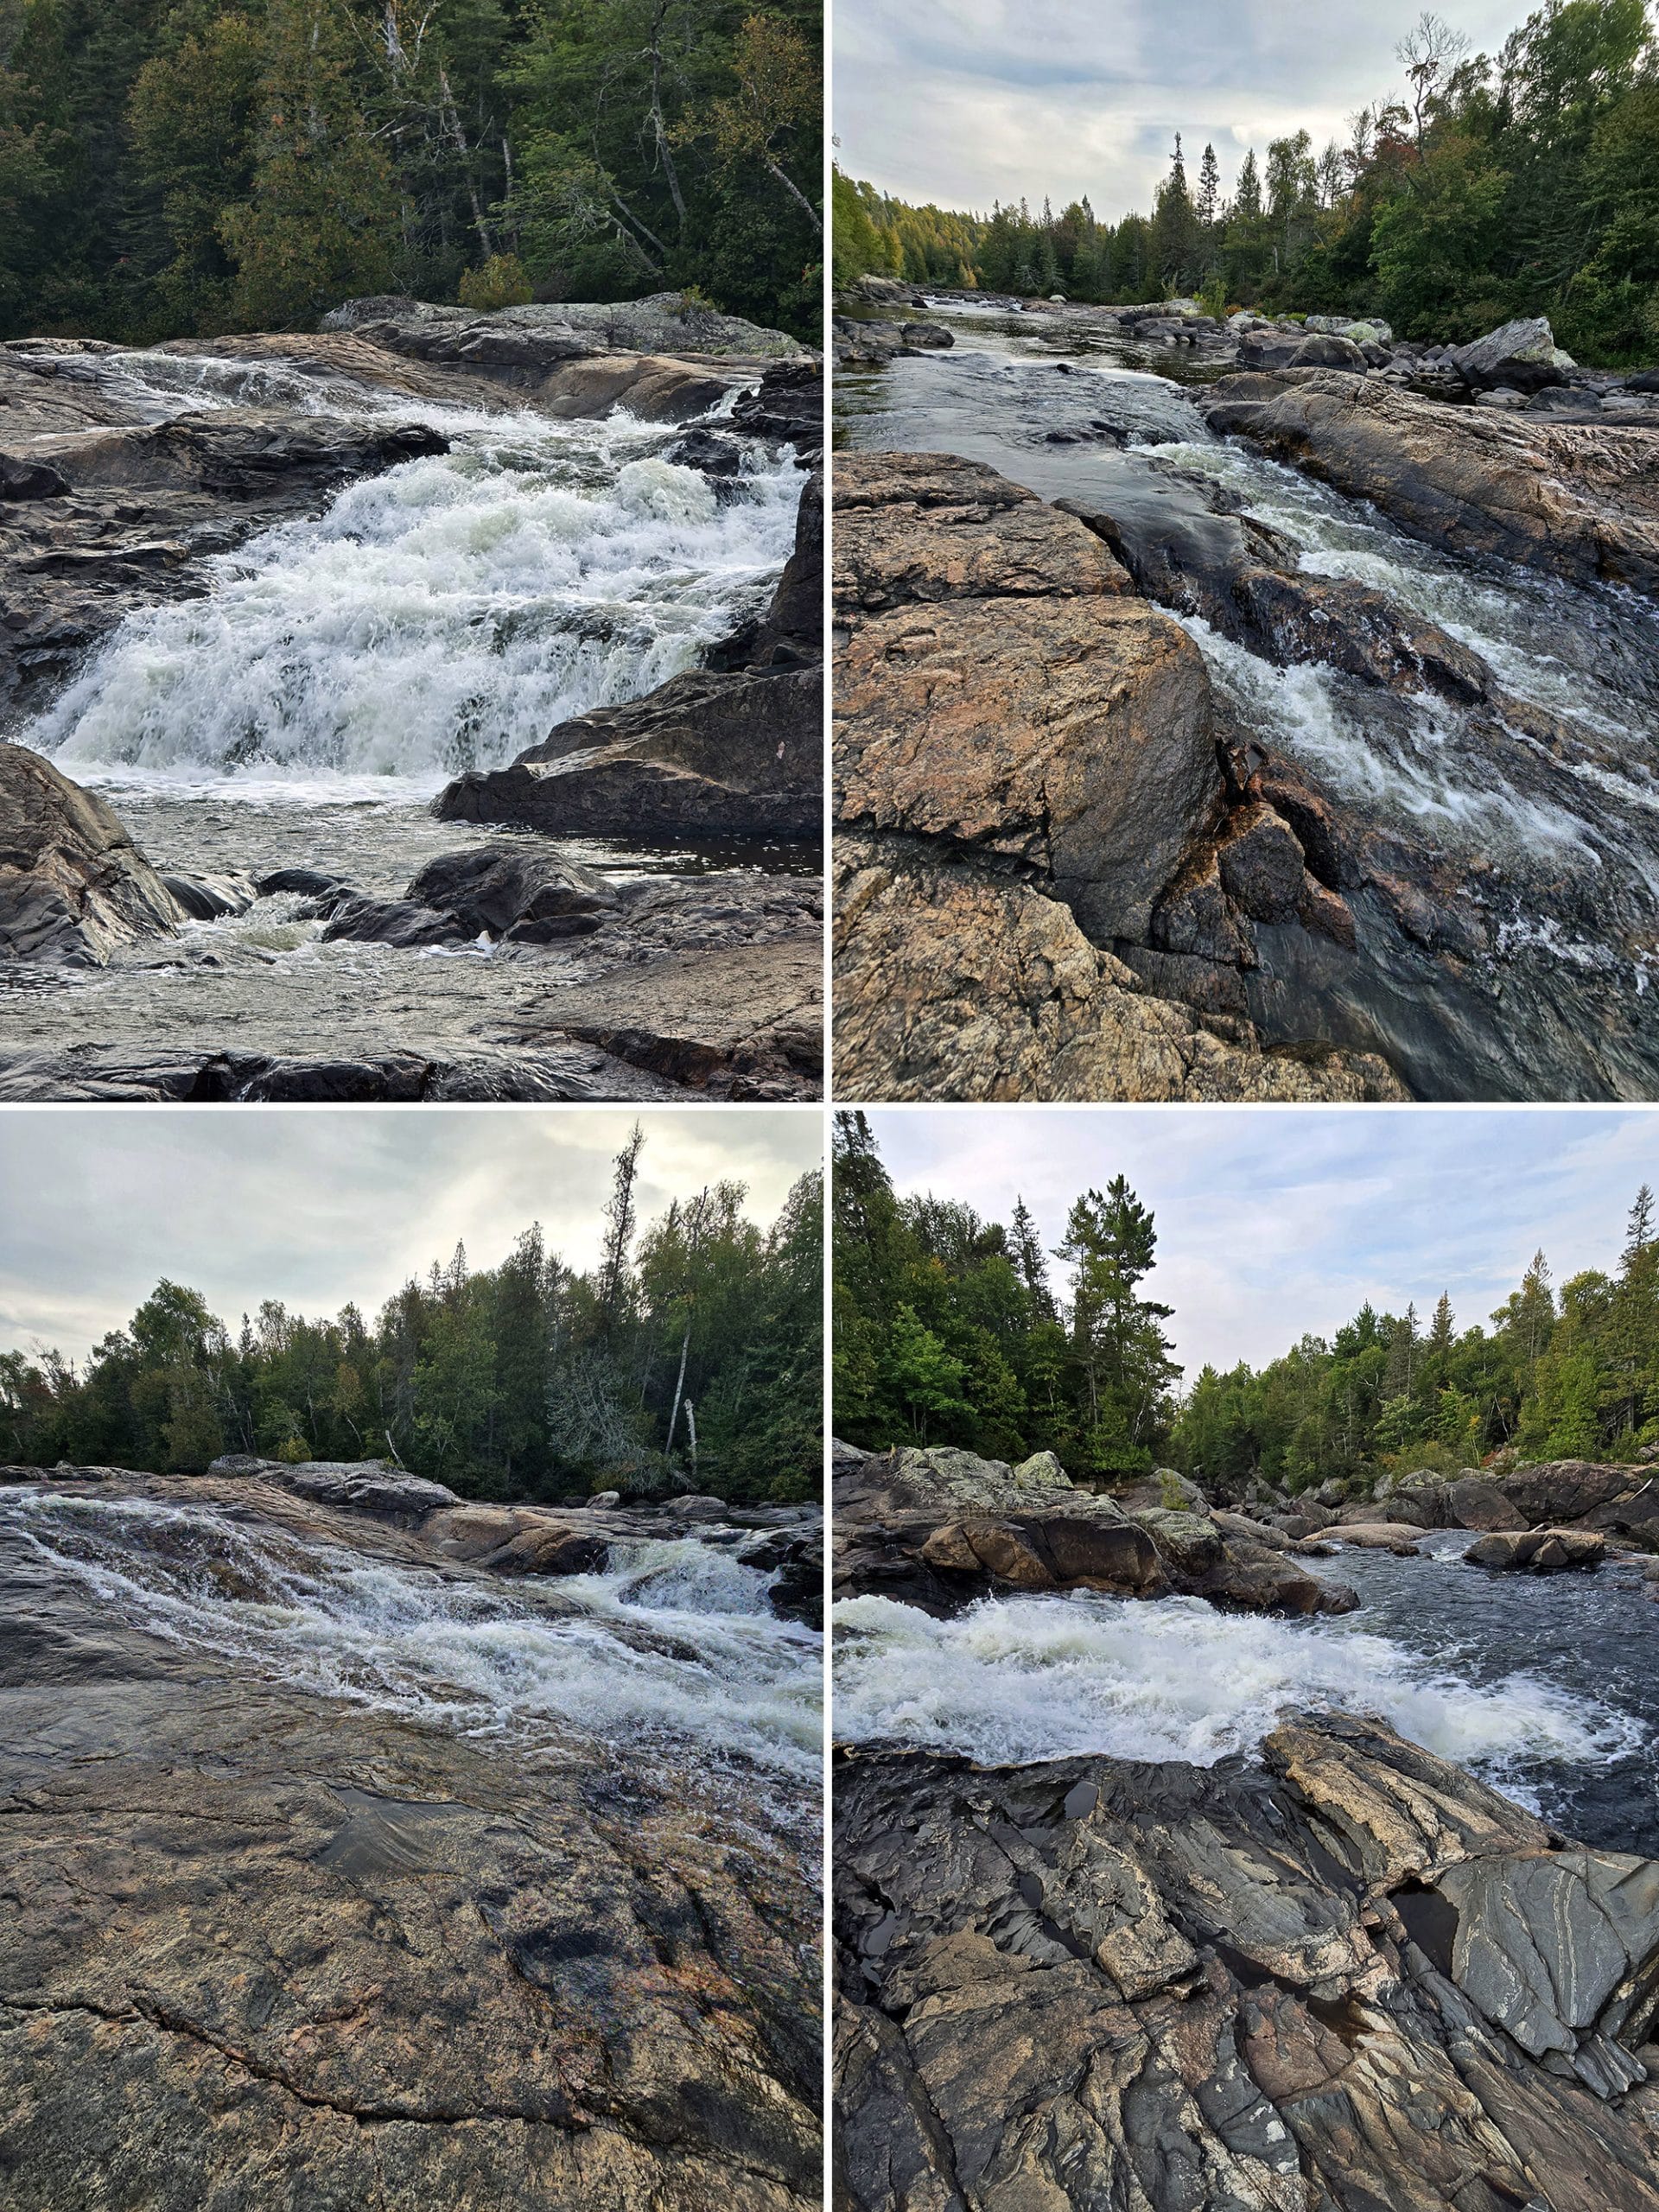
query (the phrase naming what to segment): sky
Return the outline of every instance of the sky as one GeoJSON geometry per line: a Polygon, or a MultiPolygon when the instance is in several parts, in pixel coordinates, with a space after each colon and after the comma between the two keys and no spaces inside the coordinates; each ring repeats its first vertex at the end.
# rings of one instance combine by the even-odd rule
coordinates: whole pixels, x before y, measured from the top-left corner
{"type": "Polygon", "coordinates": [[[985,1218],[1006,1221],[1022,1194],[1050,1250],[1060,1242],[1071,1198],[1122,1173],[1156,1219],[1159,1259],[1146,1293],[1176,1309],[1168,1328],[1190,1381],[1204,1363],[1262,1365],[1310,1332],[1328,1338],[1366,1301],[1398,1313],[1413,1300],[1425,1320],[1445,1288],[1460,1327],[1486,1323],[1541,1246],[1557,1286],[1584,1268],[1616,1265],[1630,1204],[1644,1179],[1659,1188],[1659,1114],[1639,1109],[872,1109],[868,1117],[898,1190],[964,1198],[985,1218]]]}
{"type": "Polygon", "coordinates": [[[420,1109],[406,1112],[362,1109],[9,1109],[0,1130],[0,1351],[46,1344],[79,1358],[107,1331],[123,1325],[163,1275],[196,1288],[232,1330],[267,1297],[308,1315],[334,1314],[350,1300],[371,1314],[410,1276],[448,1256],[461,1238],[475,1269],[499,1263],[521,1230],[539,1218],[551,1248],[578,1268],[596,1260],[613,1160],[637,1117],[645,1132],[639,1199],[642,1225],[679,1197],[722,1178],[747,1183],[752,1217],[770,1223],[798,1176],[822,1164],[822,1116],[816,1109],[420,1109]]]}
{"type": "MultiPolygon", "coordinates": [[[[1132,208],[1147,213],[1179,130],[1194,173],[1205,143],[1213,142],[1229,193],[1246,149],[1305,126],[1318,146],[1345,136],[1344,118],[1404,85],[1393,49],[1422,13],[1422,0],[836,0],[833,115],[841,168],[905,200],[988,213],[993,200],[1052,198],[1056,209],[1086,193],[1098,217],[1113,221],[1132,208]]],[[[1491,54],[1531,10],[1530,0],[1439,0],[1437,11],[1491,54]]]]}

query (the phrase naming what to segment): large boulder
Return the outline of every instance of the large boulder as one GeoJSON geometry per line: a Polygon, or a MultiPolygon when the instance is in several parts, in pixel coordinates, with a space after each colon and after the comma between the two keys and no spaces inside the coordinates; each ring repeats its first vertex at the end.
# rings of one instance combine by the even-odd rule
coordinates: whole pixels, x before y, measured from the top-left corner
{"type": "Polygon", "coordinates": [[[1659,1481],[1647,1467],[1563,1460],[1522,1466],[1503,1478],[1500,1485],[1503,1497],[1526,1526],[1575,1523],[1618,1534],[1632,1534],[1659,1526],[1659,1481]]]}
{"type": "Polygon", "coordinates": [[[1446,1485],[1444,1492],[1447,1509],[1447,1525],[1485,1532],[1517,1529],[1528,1526],[1527,1521],[1497,1484],[1478,1476],[1465,1473],[1446,1485]]]}
{"type": "MultiPolygon", "coordinates": [[[[1103,591],[1088,595],[963,597],[872,616],[857,626],[838,655],[835,705],[838,817],[849,830],[905,832],[1021,866],[1071,909],[1086,934],[1099,943],[1144,935],[1155,898],[1218,808],[1220,785],[1209,681],[1199,650],[1173,620],[1137,600],[1103,591]]],[[[1070,533],[1075,526],[1056,515],[1053,527],[1070,533]]]]}
{"type": "Polygon", "coordinates": [[[1539,1575],[1570,1570],[1594,1568],[1601,1565],[1606,1552],[1606,1538],[1599,1533],[1578,1529],[1544,1528],[1516,1531],[1501,1530],[1483,1536],[1465,1554],[1467,1563],[1497,1572],[1523,1572],[1539,1575]]]}
{"type": "Polygon", "coordinates": [[[1450,349],[1449,358],[1466,383],[1478,391],[1502,388],[1529,393],[1566,384],[1577,363],[1556,345],[1548,318],[1535,317],[1515,320],[1471,343],[1450,349]]]}
{"type": "Polygon", "coordinates": [[[470,942],[480,938],[515,944],[543,944],[593,934],[618,907],[616,894],[600,874],[556,851],[530,842],[500,841],[438,855],[416,874],[402,900],[382,901],[354,893],[323,899],[328,915],[322,934],[326,940],[369,941],[406,947],[470,942]]]}
{"type": "Polygon", "coordinates": [[[110,806],[72,782],[42,756],[20,746],[0,744],[0,962],[86,968],[104,965],[116,950],[138,941],[172,937],[186,918],[186,910],[131,840],[110,806]]]}
{"type": "Polygon", "coordinates": [[[471,772],[448,785],[433,804],[438,819],[515,823],[551,835],[662,841],[700,837],[815,838],[822,830],[822,675],[817,666],[723,672],[696,670],[674,677],[643,700],[576,716],[504,770],[471,772]]]}
{"type": "Polygon", "coordinates": [[[318,1461],[286,1462],[245,1455],[228,1455],[214,1461],[207,1471],[211,1478],[234,1477],[253,1479],[288,1491],[318,1504],[365,1514],[375,1518],[403,1522],[420,1522],[428,1515],[460,1506],[459,1495],[442,1484],[410,1473],[382,1459],[352,1463],[318,1461]]]}

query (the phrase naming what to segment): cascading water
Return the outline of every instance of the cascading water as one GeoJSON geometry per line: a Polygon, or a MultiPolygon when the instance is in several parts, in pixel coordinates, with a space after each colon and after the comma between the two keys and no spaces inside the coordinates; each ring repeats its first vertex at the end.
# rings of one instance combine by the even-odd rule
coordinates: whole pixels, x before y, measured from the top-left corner
{"type": "Polygon", "coordinates": [[[1659,1849],[1659,1608],[1621,1573],[1552,1579],[1489,1575],[1463,1563],[1464,1537],[1434,1538],[1419,1558],[1349,1550],[1324,1571],[1359,1588],[1362,1608],[1352,1615],[1290,1620],[1220,1613],[1196,1598],[1138,1603],[1092,1594],[982,1600],[950,1621],[874,1596],[835,1607],[835,1732],[851,1740],[910,1743],[998,1765],[1088,1753],[1207,1766],[1230,1754],[1251,1755],[1284,1715],[1304,1710],[1379,1715],[1402,1733],[1606,1848],[1659,1849]]]}
{"type": "Polygon", "coordinates": [[[285,1687],[397,1713],[415,1721],[470,1734],[550,1739],[574,1732],[607,1745],[753,1777],[781,1802],[800,1799],[820,1770],[821,1640],[811,1631],[774,1617],[766,1601],[769,1577],[695,1541],[620,1547],[607,1570],[518,1592],[483,1576],[447,1573],[334,1547],[207,1505],[0,1490],[0,1542],[28,1567],[72,1578],[105,1612],[188,1654],[207,1654],[285,1687]]]}
{"type": "MultiPolygon", "coordinates": [[[[342,775],[391,779],[427,794],[462,768],[501,766],[569,716],[642,695],[680,671],[763,603],[790,551],[804,474],[791,458],[770,459],[756,446],[737,497],[719,499],[706,478],[662,456],[676,433],[618,416],[590,423],[399,404],[396,414],[445,430],[452,449],[346,487],[320,517],[282,524],[219,560],[210,596],[136,613],[22,737],[83,780],[256,779],[293,782],[296,798],[342,775]]],[[[119,356],[124,379],[177,378],[152,389],[205,404],[188,379],[215,373],[213,404],[294,402],[278,370],[173,357],[119,356]]]]}
{"type": "MultiPolygon", "coordinates": [[[[59,373],[98,386],[130,418],[157,422],[245,407],[424,424],[444,434],[449,449],[347,485],[316,516],[284,521],[211,560],[207,594],[133,611],[35,718],[6,734],[52,757],[74,781],[105,797],[144,854],[162,870],[257,880],[296,865],[329,874],[370,898],[397,899],[430,860],[515,832],[433,819],[432,796],[461,771],[502,766],[572,715],[645,696],[765,608],[792,548],[804,475],[792,452],[728,434],[741,463],[718,483],[667,456],[689,426],[643,423],[621,411],[593,422],[416,398],[293,362],[139,352],[64,357],[59,373]]],[[[143,1068],[158,1047],[378,1061],[395,1051],[461,1059],[485,1046],[512,1054],[525,1025],[528,971],[563,983],[607,971],[592,940],[491,957],[326,939],[315,909],[280,893],[234,916],[118,950],[108,968],[83,973],[30,970],[0,976],[0,1041],[51,1059],[94,1042],[143,1068]]],[[[650,877],[715,876],[759,903],[757,878],[817,872],[807,849],[698,844],[643,849],[572,836],[560,849],[631,890],[650,877]]],[[[672,942],[696,949],[699,923],[686,915],[672,942]]],[[[702,421],[717,428],[736,400],[735,387],[702,421]]]]}
{"type": "MultiPolygon", "coordinates": [[[[1279,667],[1190,614],[1177,613],[1205,652],[1217,690],[1242,731],[1307,771],[1358,823],[1401,833],[1466,869],[1490,917],[1495,955],[1461,981],[1394,937],[1361,959],[1334,967],[1293,931],[1262,932],[1260,1019],[1271,1037],[1317,1038],[1383,1051],[1420,1096],[1440,1097],[1645,1097],[1659,1084],[1659,1016],[1649,985],[1659,953],[1659,616],[1630,594],[1581,588],[1518,569],[1464,563],[1406,537],[1377,512],[1210,433],[1185,389],[1230,372],[1232,364],[1046,326],[1045,320],[946,302],[932,310],[956,328],[957,347],[837,382],[840,440],[865,449],[945,450],[984,461],[1047,499],[1076,498],[1112,512],[1181,500],[1181,474],[1208,478],[1243,512],[1290,540],[1309,576],[1351,579],[1378,590],[1480,654],[1513,698],[1561,719],[1571,736],[1559,750],[1493,716],[1427,695],[1395,695],[1320,663],[1279,667]]],[[[1205,504],[1192,498],[1193,527],[1204,527],[1205,504]]]]}

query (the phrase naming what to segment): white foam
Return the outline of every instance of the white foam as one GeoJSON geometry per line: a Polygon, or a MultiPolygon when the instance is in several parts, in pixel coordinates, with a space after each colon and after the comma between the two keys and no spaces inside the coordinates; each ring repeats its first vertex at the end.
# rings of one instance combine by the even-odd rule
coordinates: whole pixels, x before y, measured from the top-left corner
{"type": "Polygon", "coordinates": [[[188,1649],[213,1651],[287,1685],[477,1736],[573,1729],[608,1743],[691,1747],[702,1763],[742,1762],[798,1783],[818,1772],[821,1739],[819,1638],[772,1615],[764,1598],[768,1577],[717,1554],[700,1566],[671,1544],[634,1554],[605,1574],[563,1578],[541,1586],[581,1611],[552,1614],[499,1585],[381,1562],[241,1522],[214,1508],[11,1492],[0,1500],[0,1520],[133,1625],[188,1649]]]}
{"type": "Polygon", "coordinates": [[[984,1601],[944,1623],[884,1598],[863,1597],[836,1606],[835,1731],[850,1739],[899,1741],[968,1755],[984,1764],[1014,1764],[1083,1753],[1210,1765],[1229,1753],[1253,1751],[1288,1710],[1312,1709],[1378,1715],[1427,1750],[1495,1777],[1518,1760],[1582,1766],[1629,1749],[1633,1725],[1522,1673],[1482,1688],[1440,1671],[1386,1637],[1342,1625],[1219,1614],[1196,1598],[1138,1603],[1082,1596],[984,1601]]]}
{"type": "Polygon", "coordinates": [[[247,779],[257,783],[404,779],[423,789],[467,767],[500,766],[571,715],[641,696],[685,668],[766,599],[791,549],[803,474],[791,459],[755,461],[740,497],[720,503],[705,477],[644,448],[664,435],[619,415],[602,423],[564,424],[523,416],[468,418],[429,409],[457,439],[448,454],[411,461],[345,488],[321,517],[283,524],[219,561],[210,597],[136,612],[22,738],[76,773],[247,779]]]}

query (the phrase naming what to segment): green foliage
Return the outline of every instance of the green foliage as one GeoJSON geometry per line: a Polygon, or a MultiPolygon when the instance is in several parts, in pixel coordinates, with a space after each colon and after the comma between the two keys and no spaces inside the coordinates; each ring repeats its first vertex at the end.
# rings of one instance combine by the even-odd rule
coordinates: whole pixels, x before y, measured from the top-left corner
{"type": "Polygon", "coordinates": [[[226,1451],[297,1460],[389,1456],[471,1497],[567,1498],[611,1484],[659,1487],[672,1471],[735,1500],[816,1497],[821,1476],[823,1178],[803,1178],[769,1231],[746,1217],[743,1186],[727,1182],[680,1202],[637,1238],[632,1198],[637,1148],[623,1154],[606,1217],[604,1256],[592,1274],[574,1272],[545,1249],[539,1226],[525,1231],[498,1268],[474,1273],[461,1246],[448,1264],[404,1285],[372,1324],[350,1305],[334,1320],[311,1320],[267,1300],[233,1338],[194,1291],[163,1281],[124,1330],[106,1337],[79,1370],[54,1354],[0,1353],[0,1458],[18,1464],[101,1464],[197,1472],[226,1451]]]}
{"type": "Polygon", "coordinates": [[[1058,1254],[1072,1269],[1072,1297],[1064,1311],[1053,1294],[1034,1222],[1020,1204],[1007,1225],[988,1224],[960,1202],[928,1197],[901,1201],[894,1193],[864,1116],[837,1115],[834,1166],[834,1392],[837,1430],[855,1443],[955,1443],[1011,1459],[1052,1448],[1072,1473],[1109,1478],[1152,1467],[1166,1436],[1175,1369],[1160,1326],[1169,1311],[1139,1294],[1156,1249],[1154,1222],[1121,1178],[1075,1202],[1058,1254]]]}
{"type": "Polygon", "coordinates": [[[1542,1253],[1535,1255],[1518,1287],[1484,1328],[1459,1331],[1444,1295],[1425,1336],[1410,1306],[1399,1318],[1366,1306],[1329,1342],[1311,1337],[1257,1373],[1243,1365],[1224,1375],[1206,1366],[1180,1409],[1171,1446],[1174,1464],[1224,1492],[1258,1475],[1299,1491],[1332,1478],[1367,1486],[1382,1474],[1427,1466],[1445,1473],[1510,1452],[1523,1459],[1630,1459],[1659,1415],[1659,1243],[1654,1240],[1654,1199],[1644,1185],[1632,1208],[1618,1273],[1586,1272],[1554,1292],[1542,1253]]]}
{"type": "Polygon", "coordinates": [[[1102,224],[1084,200],[1060,215],[999,207],[986,219],[899,208],[860,183],[847,188],[873,221],[880,247],[903,234],[904,252],[877,260],[861,231],[846,252],[863,268],[1028,295],[1058,289],[1077,300],[1127,304],[1193,293],[1213,315],[1230,299],[1269,310],[1385,315],[1402,337],[1463,341],[1516,315],[1548,315],[1560,341],[1581,358],[1617,366],[1659,360],[1659,62],[1645,0],[1544,0],[1494,56],[1474,55],[1441,25],[1425,48],[1422,24],[1401,45],[1402,91],[1351,118],[1349,141],[1317,149],[1305,130],[1271,141],[1262,162],[1249,149],[1228,200],[1210,149],[1192,191],[1179,138],[1150,218],[1131,213],[1102,224]],[[962,276],[944,277],[925,241],[950,238],[966,257],[962,276]],[[913,267],[907,224],[924,247],[913,267]],[[879,207],[894,211],[885,230],[873,217],[879,207]]]}
{"type": "Polygon", "coordinates": [[[534,294],[522,262],[516,254],[492,254],[480,268],[462,270],[457,291],[460,304],[483,312],[495,311],[509,307],[531,303],[534,294]]]}
{"type": "Polygon", "coordinates": [[[819,0],[779,0],[763,14],[711,0],[0,0],[0,336],[69,330],[137,340],[254,327],[310,327],[346,296],[391,289],[484,308],[582,296],[618,299],[697,283],[722,308],[817,337],[823,226],[813,195],[820,162],[819,0]]]}

